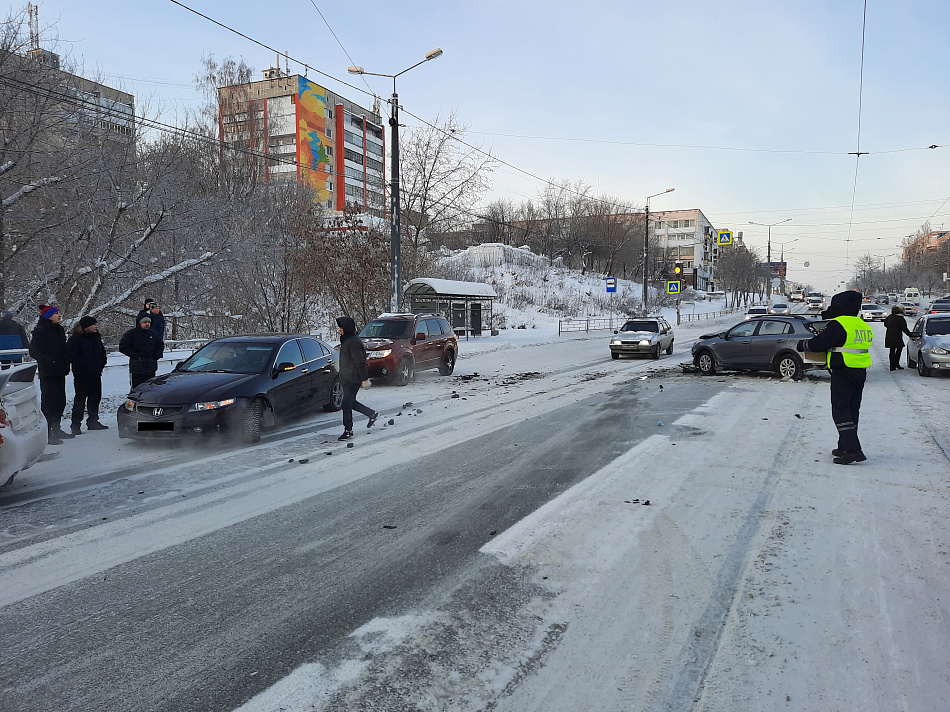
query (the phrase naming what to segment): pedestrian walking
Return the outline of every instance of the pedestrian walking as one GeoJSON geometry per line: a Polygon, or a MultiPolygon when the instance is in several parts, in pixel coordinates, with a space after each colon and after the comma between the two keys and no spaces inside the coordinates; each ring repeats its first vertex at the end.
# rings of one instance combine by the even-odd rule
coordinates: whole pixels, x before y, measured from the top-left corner
{"type": "Polygon", "coordinates": [[[163,340],[151,328],[151,318],[148,313],[138,318],[137,326],[125,332],[120,340],[119,348],[120,352],[129,357],[129,364],[131,388],[135,387],[151,378],[156,374],[159,360],[163,354],[164,348],[163,340]]]}
{"type": "Polygon", "coordinates": [[[871,365],[870,346],[874,335],[869,325],[858,316],[862,301],[861,293],[854,291],[844,291],[833,296],[829,308],[822,313],[822,318],[831,320],[823,331],[811,339],[798,341],[798,351],[827,352],[827,365],[831,372],[831,405],[832,417],[838,432],[838,447],[832,451],[834,464],[850,464],[866,460],[858,436],[859,414],[867,370],[871,365]]]}
{"type": "Polygon", "coordinates": [[[69,365],[66,349],[66,338],[64,329],[61,325],[62,313],[57,306],[39,305],[40,317],[33,330],[30,346],[30,355],[36,360],[41,392],[41,411],[48,422],[48,443],[52,445],[61,445],[63,440],[75,437],[61,430],[61,422],[66,406],[66,377],[69,372],[69,365]]]}
{"type": "MultiPolygon", "coordinates": [[[[0,314],[0,350],[29,349],[29,342],[24,326],[17,322],[12,312],[4,310],[0,314]]],[[[0,366],[6,368],[14,364],[22,364],[22,356],[10,354],[11,355],[0,355],[0,366]]]]}
{"type": "Polygon", "coordinates": [[[344,441],[353,437],[353,414],[354,410],[368,417],[367,428],[372,427],[380,413],[356,401],[356,397],[360,387],[369,388],[371,384],[368,371],[366,350],[362,341],[357,335],[355,322],[352,318],[343,316],[336,319],[341,335],[339,368],[341,380],[343,384],[343,396],[342,405],[344,432],[337,440],[344,441]]]}
{"type": "Polygon", "coordinates": [[[155,332],[163,342],[164,341],[165,323],[164,315],[161,311],[159,303],[155,300],[150,298],[145,300],[143,309],[138,314],[136,320],[136,325],[143,316],[149,315],[151,321],[151,330],[155,332]]]}
{"type": "Polygon", "coordinates": [[[885,335],[885,345],[889,350],[889,362],[891,371],[904,370],[900,363],[900,358],[904,347],[903,334],[910,336],[903,310],[900,306],[896,305],[891,308],[891,313],[883,322],[886,330],[885,335]]]}
{"type": "Polygon", "coordinates": [[[84,412],[87,416],[86,422],[88,431],[107,430],[109,427],[99,422],[99,410],[102,394],[102,373],[107,361],[107,357],[96,318],[88,315],[81,318],[73,328],[73,332],[66,344],[66,350],[73,376],[75,393],[71,415],[71,434],[78,435],[82,434],[81,426],[84,412]]]}

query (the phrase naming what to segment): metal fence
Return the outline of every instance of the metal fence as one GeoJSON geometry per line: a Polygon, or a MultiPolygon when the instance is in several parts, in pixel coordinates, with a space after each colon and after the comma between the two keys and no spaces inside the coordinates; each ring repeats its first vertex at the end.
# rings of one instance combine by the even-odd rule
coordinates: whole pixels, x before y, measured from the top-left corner
{"type": "MultiPolygon", "coordinates": [[[[559,320],[559,335],[572,332],[583,332],[618,329],[627,321],[634,317],[622,317],[575,319],[559,320]]],[[[678,321],[698,321],[715,318],[737,312],[739,308],[730,308],[714,312],[690,313],[681,313],[678,321]]]]}
{"type": "Polygon", "coordinates": [[[715,318],[737,312],[739,308],[731,308],[715,312],[696,313],[680,314],[680,321],[698,321],[715,318]]]}

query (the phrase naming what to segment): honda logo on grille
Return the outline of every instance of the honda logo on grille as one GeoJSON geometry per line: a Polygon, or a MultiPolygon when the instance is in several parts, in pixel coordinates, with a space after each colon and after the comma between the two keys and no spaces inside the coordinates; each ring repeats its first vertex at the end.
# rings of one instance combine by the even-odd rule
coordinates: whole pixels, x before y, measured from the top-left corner
{"type": "Polygon", "coordinates": [[[153,411],[153,416],[158,417],[162,415],[163,413],[163,408],[154,408],[153,411]]]}

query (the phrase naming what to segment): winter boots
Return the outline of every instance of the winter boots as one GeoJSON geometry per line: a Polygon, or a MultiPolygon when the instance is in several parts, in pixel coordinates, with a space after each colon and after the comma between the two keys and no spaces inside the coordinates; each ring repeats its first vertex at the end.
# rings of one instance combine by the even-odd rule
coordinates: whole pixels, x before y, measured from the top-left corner
{"type": "Polygon", "coordinates": [[[355,436],[351,430],[344,430],[343,434],[338,438],[338,441],[345,441],[353,438],[355,436]]]}

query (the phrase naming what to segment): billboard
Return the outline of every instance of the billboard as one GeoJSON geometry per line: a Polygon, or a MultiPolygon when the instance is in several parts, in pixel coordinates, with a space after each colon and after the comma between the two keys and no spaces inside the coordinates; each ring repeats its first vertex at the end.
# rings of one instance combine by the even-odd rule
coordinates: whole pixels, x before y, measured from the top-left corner
{"type": "Polygon", "coordinates": [[[770,271],[772,277],[778,277],[785,278],[787,275],[787,263],[783,262],[773,262],[769,263],[761,263],[761,267],[770,271]]]}
{"type": "MultiPolygon", "coordinates": [[[[300,179],[314,190],[316,202],[325,202],[331,195],[327,188],[327,181],[332,173],[331,160],[326,149],[334,144],[326,137],[326,108],[327,98],[325,89],[300,75],[296,103],[297,141],[297,158],[300,179]]],[[[343,188],[342,181],[339,181],[339,189],[343,188]]]]}

